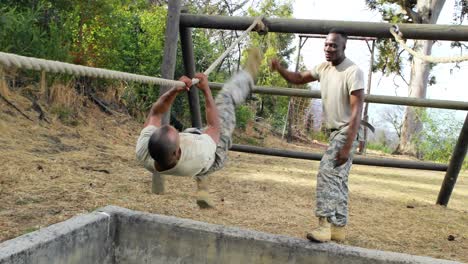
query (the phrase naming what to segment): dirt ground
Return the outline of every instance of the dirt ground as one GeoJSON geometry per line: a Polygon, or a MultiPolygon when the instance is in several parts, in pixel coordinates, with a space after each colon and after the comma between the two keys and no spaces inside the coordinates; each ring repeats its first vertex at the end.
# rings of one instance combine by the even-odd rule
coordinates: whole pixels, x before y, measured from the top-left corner
{"type": "MultiPolygon", "coordinates": [[[[37,113],[27,108],[28,102],[16,101],[34,121],[27,120],[14,109],[0,99],[0,242],[94,210],[107,205],[115,205],[131,209],[192,219],[207,222],[302,238],[318,223],[314,215],[315,180],[319,162],[231,152],[229,166],[212,176],[212,193],[218,205],[215,209],[202,210],[197,207],[194,196],[195,184],[191,178],[179,177],[167,178],[166,194],[162,195],[151,194],[151,175],[134,161],[134,146],[141,125],[127,116],[109,116],[94,108],[87,108],[76,127],[66,126],[51,118],[50,124],[37,120],[37,113]]],[[[468,262],[468,173],[464,172],[460,175],[448,208],[434,205],[444,174],[439,172],[385,168],[354,165],[350,177],[350,220],[346,244],[361,247],[407,253],[468,262]]],[[[307,150],[305,145],[286,144],[275,138],[268,138],[265,143],[271,147],[307,150]]]]}

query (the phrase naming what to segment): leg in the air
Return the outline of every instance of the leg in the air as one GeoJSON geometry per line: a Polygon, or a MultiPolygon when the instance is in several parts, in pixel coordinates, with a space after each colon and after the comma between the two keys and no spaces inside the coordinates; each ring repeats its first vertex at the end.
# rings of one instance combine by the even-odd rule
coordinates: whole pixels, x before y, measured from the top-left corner
{"type": "Polygon", "coordinates": [[[245,102],[245,101],[250,94],[254,84],[254,80],[258,72],[261,61],[261,54],[257,48],[251,48],[249,52],[248,58],[243,70],[237,73],[224,85],[222,90],[218,94],[215,101],[218,111],[221,126],[220,137],[220,141],[217,146],[215,161],[209,170],[202,175],[198,175],[195,177],[197,182],[197,204],[202,208],[206,208],[213,207],[209,194],[207,179],[208,175],[224,167],[224,165],[227,159],[227,153],[232,144],[232,134],[236,126],[235,107],[245,102]]]}
{"type": "Polygon", "coordinates": [[[226,162],[228,149],[231,147],[232,143],[231,137],[236,125],[235,107],[245,102],[245,101],[252,91],[253,85],[260,66],[262,57],[258,48],[251,48],[249,51],[248,57],[243,70],[237,73],[224,85],[222,90],[218,94],[215,101],[218,111],[221,126],[220,137],[220,141],[217,146],[215,162],[212,166],[205,174],[209,174],[222,168],[226,162]]]}

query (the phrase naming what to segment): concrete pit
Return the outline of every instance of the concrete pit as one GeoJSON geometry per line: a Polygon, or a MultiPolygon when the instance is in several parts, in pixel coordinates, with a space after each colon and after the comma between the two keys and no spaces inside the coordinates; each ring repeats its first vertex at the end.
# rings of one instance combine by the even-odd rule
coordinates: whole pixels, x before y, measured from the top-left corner
{"type": "Polygon", "coordinates": [[[311,243],[307,240],[200,222],[191,220],[134,211],[114,206],[108,206],[89,214],[77,216],[71,219],[4,242],[0,244],[0,264],[36,263],[41,264],[62,263],[95,263],[112,264],[145,263],[163,264],[172,263],[221,263],[225,264],[264,263],[347,263],[459,263],[451,261],[411,255],[373,250],[330,243],[320,244],[311,243]]]}

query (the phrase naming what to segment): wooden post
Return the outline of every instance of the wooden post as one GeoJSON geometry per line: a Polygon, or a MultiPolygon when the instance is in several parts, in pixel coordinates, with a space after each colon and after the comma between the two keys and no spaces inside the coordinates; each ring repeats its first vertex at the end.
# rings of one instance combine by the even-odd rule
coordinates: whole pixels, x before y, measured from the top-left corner
{"type": "Polygon", "coordinates": [[[458,177],[460,171],[467,153],[468,147],[468,113],[456,144],[443,182],[436,203],[440,205],[447,206],[452,192],[458,177]]]}
{"type": "MultiPolygon", "coordinates": [[[[181,0],[172,0],[168,2],[168,9],[165,35],[164,54],[162,63],[161,74],[162,78],[169,79],[174,79],[175,68],[177,51],[178,38],[179,32],[179,23],[181,8],[181,0]]],[[[170,109],[164,116],[162,122],[164,124],[168,124],[170,119],[170,109]]],[[[160,90],[160,96],[172,87],[168,86],[162,86],[160,90]]]]}
{"type": "Polygon", "coordinates": [[[164,194],[165,188],[165,176],[156,171],[155,171],[152,176],[152,193],[159,194],[164,194]]]}
{"type": "MultiPolygon", "coordinates": [[[[161,74],[162,78],[169,79],[174,79],[176,59],[179,28],[180,15],[181,7],[181,0],[172,0],[168,2],[168,8],[166,28],[165,36],[164,53],[162,64],[161,74]]],[[[165,190],[165,181],[164,176],[157,172],[154,172],[152,178],[152,192],[156,194],[163,194],[165,190]]],[[[162,124],[168,124],[170,120],[170,109],[163,117],[162,124]]],[[[172,87],[165,86],[161,86],[160,91],[160,96],[172,87]]]]}

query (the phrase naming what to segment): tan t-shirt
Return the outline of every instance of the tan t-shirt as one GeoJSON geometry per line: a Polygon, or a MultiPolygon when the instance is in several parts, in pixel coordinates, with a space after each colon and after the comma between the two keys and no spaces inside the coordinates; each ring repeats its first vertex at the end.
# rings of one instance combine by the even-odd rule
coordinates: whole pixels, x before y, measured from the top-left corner
{"type": "Polygon", "coordinates": [[[363,73],[356,64],[346,57],[343,62],[336,66],[334,66],[329,62],[325,62],[314,67],[311,71],[312,77],[320,82],[320,86],[323,108],[328,129],[336,129],[349,123],[351,115],[350,96],[351,92],[357,90],[364,89],[363,73]]]}
{"type": "MultiPolygon", "coordinates": [[[[217,146],[213,139],[209,135],[205,134],[179,133],[180,139],[181,156],[176,166],[168,170],[160,172],[161,174],[179,176],[194,176],[200,173],[206,172],[212,165],[215,159],[215,154],[217,146]]],[[[147,169],[152,172],[156,171],[154,164],[154,160],[150,155],[148,149],[148,143],[151,136],[157,128],[156,126],[146,126],[141,132],[136,145],[136,155],[137,161],[147,169]]]]}

